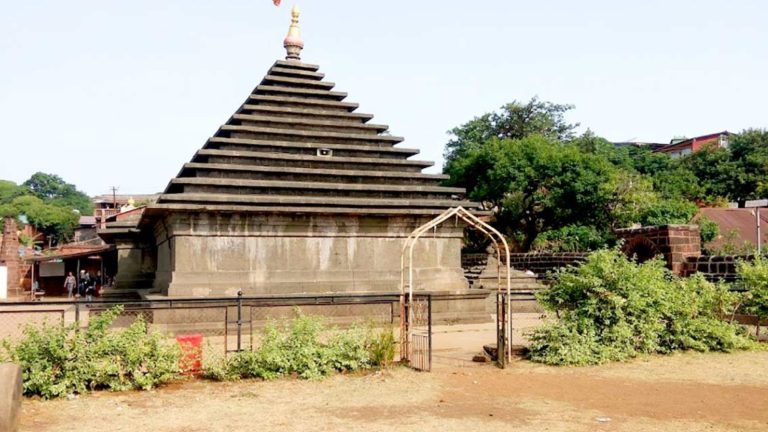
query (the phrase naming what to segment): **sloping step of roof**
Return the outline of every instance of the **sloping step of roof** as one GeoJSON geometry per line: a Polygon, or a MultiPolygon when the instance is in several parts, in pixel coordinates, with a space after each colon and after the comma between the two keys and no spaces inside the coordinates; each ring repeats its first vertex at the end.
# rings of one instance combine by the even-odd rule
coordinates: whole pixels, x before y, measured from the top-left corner
{"type": "Polygon", "coordinates": [[[209,178],[192,177],[188,178],[176,178],[172,180],[172,184],[185,185],[232,186],[240,187],[287,189],[324,190],[334,191],[393,192],[409,192],[450,194],[463,194],[465,189],[440,186],[424,185],[415,186],[411,185],[371,184],[357,184],[289,181],[249,180],[236,180],[216,178],[209,178]]]}
{"type": "Polygon", "coordinates": [[[379,183],[419,185],[424,184],[436,184],[449,177],[445,175],[394,171],[350,170],[344,169],[322,169],[277,167],[249,165],[198,163],[191,162],[184,165],[179,177],[195,177],[264,180],[278,180],[315,181],[326,182],[331,181],[345,183],[379,183]]]}
{"type": "Polygon", "coordinates": [[[262,83],[267,85],[288,86],[300,88],[321,89],[330,90],[335,87],[335,83],[311,79],[296,78],[273,75],[270,74],[264,77],[262,83]]]}
{"type": "MultiPolygon", "coordinates": [[[[162,215],[169,211],[213,212],[226,213],[278,213],[301,214],[323,214],[332,215],[339,214],[358,215],[391,216],[411,215],[416,216],[428,215],[432,216],[441,214],[445,209],[441,208],[392,208],[370,207],[327,207],[319,206],[315,207],[299,206],[241,205],[197,204],[189,203],[165,203],[148,206],[144,213],[148,215],[162,215]]],[[[490,214],[488,212],[474,210],[473,213],[480,215],[490,214]]]]}
{"type": "Polygon", "coordinates": [[[319,65],[311,64],[293,60],[278,60],[274,62],[274,66],[278,66],[293,69],[297,69],[315,72],[319,69],[319,65]]]}
{"type": "Polygon", "coordinates": [[[208,195],[225,194],[230,194],[242,196],[272,196],[276,195],[306,197],[340,198],[341,197],[361,200],[370,199],[380,199],[441,200],[456,199],[456,195],[439,192],[419,191],[412,190],[404,191],[341,189],[332,189],[319,187],[299,188],[277,188],[273,187],[236,185],[230,184],[223,185],[193,184],[187,185],[175,183],[168,193],[183,194],[204,194],[208,195]]]}
{"type": "Polygon", "coordinates": [[[286,68],[278,66],[274,66],[269,70],[269,74],[276,75],[281,75],[314,79],[321,80],[325,77],[325,73],[314,72],[300,69],[290,68],[286,68]]]}
{"type": "Polygon", "coordinates": [[[337,119],[352,122],[364,123],[375,117],[371,114],[357,113],[342,111],[332,111],[320,109],[287,107],[281,106],[249,104],[244,104],[241,108],[242,113],[257,115],[284,116],[292,118],[299,117],[304,118],[327,119],[337,119]]]}
{"type": "Polygon", "coordinates": [[[304,116],[278,117],[267,115],[256,115],[234,114],[233,119],[260,125],[265,123],[273,127],[281,127],[287,125],[295,127],[300,126],[309,126],[324,130],[339,132],[366,132],[376,134],[388,130],[388,125],[370,124],[364,124],[359,122],[355,122],[335,120],[321,120],[308,118],[304,116]]]}
{"type": "Polygon", "coordinates": [[[388,125],[368,123],[374,116],[355,112],[359,104],[346,102],[347,92],[333,91],[335,83],[327,81],[317,66],[296,61],[277,61],[240,107],[169,184],[156,205],[146,211],[275,211],[393,215],[404,214],[437,214],[449,207],[460,205],[475,209],[479,205],[463,199],[464,189],[440,186],[448,176],[422,173],[432,162],[408,159],[419,151],[415,149],[395,148],[404,138],[387,134],[388,125]]]}
{"type": "Polygon", "coordinates": [[[200,194],[184,193],[176,194],[162,194],[157,203],[176,202],[223,204],[260,204],[306,206],[317,206],[332,207],[336,206],[373,207],[387,208],[392,207],[431,207],[446,208],[459,205],[472,206],[476,204],[468,201],[429,199],[425,200],[397,199],[390,198],[384,199],[368,198],[322,197],[283,195],[253,195],[231,194],[216,194],[204,193],[200,194]]]}
{"type": "Polygon", "coordinates": [[[270,103],[279,106],[317,107],[329,109],[335,109],[347,111],[352,111],[358,108],[360,104],[333,100],[316,99],[305,97],[265,94],[252,94],[248,97],[250,101],[260,103],[270,103]]]}
{"type": "Polygon", "coordinates": [[[259,85],[255,88],[257,92],[261,92],[266,94],[287,95],[293,96],[298,95],[310,98],[315,98],[330,99],[340,101],[347,97],[347,93],[334,91],[311,89],[300,87],[292,87],[268,85],[259,85]]]}
{"type": "Polygon", "coordinates": [[[432,166],[434,162],[428,161],[397,159],[363,158],[351,157],[304,155],[246,151],[235,151],[212,149],[200,149],[192,161],[206,163],[230,163],[246,165],[256,165],[289,166],[309,168],[335,168],[339,166],[347,167],[351,169],[378,169],[386,171],[396,171],[421,172],[422,169],[432,166]]]}
{"type": "Polygon", "coordinates": [[[333,151],[334,155],[343,156],[403,159],[418,154],[419,149],[399,147],[376,147],[364,145],[334,144],[310,142],[259,140],[237,138],[211,137],[203,149],[212,148],[228,149],[236,147],[245,151],[253,150],[305,154],[316,154],[321,149],[329,149],[333,151]]]}
{"type": "Polygon", "coordinates": [[[391,145],[399,143],[405,140],[401,137],[385,135],[375,135],[355,133],[329,132],[310,130],[298,130],[290,128],[278,128],[258,127],[234,125],[225,125],[220,128],[223,131],[244,133],[249,135],[252,139],[256,136],[267,137],[275,136],[282,137],[296,137],[312,139],[319,142],[328,142],[332,143],[342,141],[342,142],[355,143],[387,144],[391,145]]]}

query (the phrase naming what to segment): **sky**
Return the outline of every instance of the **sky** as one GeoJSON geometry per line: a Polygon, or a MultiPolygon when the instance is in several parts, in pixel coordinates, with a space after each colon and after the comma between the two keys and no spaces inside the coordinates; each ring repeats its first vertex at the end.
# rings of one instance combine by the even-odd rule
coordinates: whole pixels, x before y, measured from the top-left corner
{"type": "Polygon", "coordinates": [[[158,193],[214,132],[236,111],[275,60],[286,56],[282,46],[294,2],[301,8],[301,28],[305,46],[301,60],[321,65],[321,72],[365,112],[376,115],[372,122],[388,124],[392,134],[406,137],[403,146],[422,150],[415,158],[437,162],[428,172],[439,172],[448,130],[514,100],[526,101],[535,96],[543,100],[576,106],[566,118],[612,141],[668,142],[672,137],[768,127],[768,2],[755,0],[711,1],[646,0],[641,2],[582,0],[522,1],[284,0],[279,8],[269,0],[140,0],[122,1],[0,0],[0,178],[21,183],[37,171],[57,174],[90,195],[109,193],[113,185],[122,194],[158,193]]]}

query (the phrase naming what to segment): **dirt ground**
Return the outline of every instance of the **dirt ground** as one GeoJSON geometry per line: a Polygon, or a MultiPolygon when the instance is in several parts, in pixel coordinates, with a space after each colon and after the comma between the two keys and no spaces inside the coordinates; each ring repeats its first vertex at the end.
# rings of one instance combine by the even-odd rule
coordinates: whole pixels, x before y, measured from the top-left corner
{"type": "Polygon", "coordinates": [[[22,431],[226,431],[259,430],[314,431],[333,430],[388,431],[394,430],[491,431],[768,431],[768,351],[727,354],[705,354],[689,353],[665,357],[648,357],[628,363],[582,368],[554,368],[519,360],[503,371],[489,364],[456,366],[439,362],[431,373],[421,373],[402,368],[364,375],[337,376],[321,381],[282,380],[271,382],[251,381],[228,383],[193,381],[174,384],[152,392],[101,393],[55,401],[25,400],[22,412],[22,431]]]}

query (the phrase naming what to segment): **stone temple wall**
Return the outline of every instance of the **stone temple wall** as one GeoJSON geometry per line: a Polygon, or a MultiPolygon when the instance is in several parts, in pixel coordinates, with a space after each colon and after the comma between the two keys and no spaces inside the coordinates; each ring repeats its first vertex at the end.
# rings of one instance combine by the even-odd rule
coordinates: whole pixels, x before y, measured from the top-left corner
{"type": "MultiPolygon", "coordinates": [[[[172,213],[154,226],[157,245],[157,268],[154,287],[169,296],[232,296],[242,289],[245,295],[278,295],[307,293],[314,294],[336,292],[391,292],[399,290],[402,247],[407,236],[430,217],[317,216],[297,215],[187,213],[172,213]]],[[[460,260],[463,227],[450,224],[420,239],[414,251],[415,290],[456,291],[468,288],[460,260]]]]}

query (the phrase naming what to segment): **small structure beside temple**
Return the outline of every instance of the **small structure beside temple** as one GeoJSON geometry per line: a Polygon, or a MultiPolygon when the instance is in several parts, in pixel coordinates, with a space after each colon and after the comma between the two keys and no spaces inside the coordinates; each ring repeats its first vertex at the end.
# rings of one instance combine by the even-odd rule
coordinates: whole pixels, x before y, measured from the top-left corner
{"type": "MultiPolygon", "coordinates": [[[[336,84],[325,80],[317,65],[303,63],[299,57],[304,44],[299,34],[298,11],[294,7],[291,27],[284,43],[288,56],[276,62],[233,115],[178,172],[155,203],[148,205],[139,219],[108,224],[99,234],[117,247],[118,258],[117,288],[152,288],[155,293],[166,296],[231,296],[242,290],[245,295],[282,295],[298,293],[398,292],[401,249],[411,231],[451,207],[478,208],[477,204],[463,199],[464,189],[440,186],[448,176],[422,173],[432,162],[410,159],[420,151],[398,146],[404,138],[388,134],[389,126],[370,123],[373,115],[357,112],[358,104],[347,101],[347,93],[334,90],[336,84]]],[[[460,258],[464,225],[459,222],[442,225],[419,243],[414,264],[419,285],[413,288],[469,296],[460,258]]]]}

